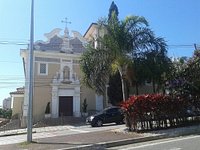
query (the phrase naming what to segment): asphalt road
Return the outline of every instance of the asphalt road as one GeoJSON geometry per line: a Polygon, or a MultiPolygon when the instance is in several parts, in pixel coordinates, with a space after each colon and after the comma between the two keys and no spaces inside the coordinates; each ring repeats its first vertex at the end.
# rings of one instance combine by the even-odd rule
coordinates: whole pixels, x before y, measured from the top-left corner
{"type": "Polygon", "coordinates": [[[109,148],[109,150],[144,150],[200,150],[200,135],[194,135],[192,136],[188,136],[172,138],[160,140],[153,141],[140,143],[127,145],[123,146],[109,148]]]}

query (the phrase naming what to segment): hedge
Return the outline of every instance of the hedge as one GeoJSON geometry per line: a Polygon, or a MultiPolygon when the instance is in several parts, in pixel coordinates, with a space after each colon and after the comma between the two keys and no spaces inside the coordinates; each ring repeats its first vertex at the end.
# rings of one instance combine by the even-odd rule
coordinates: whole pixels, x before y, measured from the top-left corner
{"type": "Polygon", "coordinates": [[[127,100],[121,104],[122,108],[125,110],[126,124],[130,131],[131,130],[137,131],[142,130],[149,130],[161,128],[166,128],[179,126],[189,122],[193,122],[198,120],[198,117],[200,113],[200,102],[198,98],[186,98],[178,96],[174,97],[173,97],[169,95],[153,94],[149,94],[151,95],[146,95],[132,96],[127,100]]]}

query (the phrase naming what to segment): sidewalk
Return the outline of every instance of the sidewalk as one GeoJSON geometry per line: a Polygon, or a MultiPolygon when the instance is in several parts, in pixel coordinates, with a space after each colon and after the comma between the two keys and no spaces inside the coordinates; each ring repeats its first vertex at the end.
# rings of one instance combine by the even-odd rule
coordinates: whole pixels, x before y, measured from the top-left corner
{"type": "MultiPolygon", "coordinates": [[[[53,126],[45,127],[33,128],[32,131],[34,133],[46,132],[51,131],[60,131],[69,129],[70,126],[68,125],[64,125],[66,126],[53,126]]],[[[24,129],[20,129],[10,130],[0,131],[0,137],[7,136],[16,135],[23,134],[27,134],[27,130],[26,128],[24,129]]]]}
{"type": "MultiPolygon", "coordinates": [[[[56,136],[55,137],[41,138],[34,140],[34,143],[29,144],[23,143],[19,144],[15,144],[0,146],[0,149],[9,150],[19,150],[23,149],[40,150],[47,150],[57,149],[61,150],[68,149],[85,149],[89,150],[102,149],[106,149],[107,147],[111,147],[119,145],[129,144],[132,143],[141,142],[158,139],[178,136],[192,134],[196,134],[200,133],[200,125],[196,125],[198,126],[194,126],[179,128],[170,129],[166,130],[154,131],[142,134],[136,133],[129,133],[125,130],[125,128],[126,127],[113,130],[99,131],[96,132],[82,133],[70,135],[56,136]]],[[[61,130],[59,126],[51,128],[53,127],[45,128],[51,130],[56,130],[56,128],[61,130]]],[[[41,130],[40,131],[45,134],[46,133],[41,130]]]]}
{"type": "Polygon", "coordinates": [[[59,136],[44,138],[42,138],[34,140],[34,143],[33,143],[26,145],[25,143],[23,144],[16,144],[6,145],[0,146],[0,149],[5,149],[14,150],[23,149],[40,150],[44,150],[49,149],[47,150],[56,149],[61,149],[65,148],[66,149],[84,149],[93,149],[105,147],[105,144],[111,143],[115,141],[125,140],[136,139],[143,137],[143,136],[134,133],[132,134],[125,134],[121,132],[117,132],[106,130],[108,131],[102,131],[94,132],[84,133],[69,135],[59,136]]]}

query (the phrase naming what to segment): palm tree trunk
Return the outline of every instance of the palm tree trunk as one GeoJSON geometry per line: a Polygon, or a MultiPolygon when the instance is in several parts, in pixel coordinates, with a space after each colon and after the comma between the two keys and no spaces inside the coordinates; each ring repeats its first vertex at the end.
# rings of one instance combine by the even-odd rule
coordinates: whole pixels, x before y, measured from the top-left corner
{"type": "Polygon", "coordinates": [[[125,80],[124,80],[126,75],[127,65],[122,65],[124,66],[118,66],[118,68],[121,78],[121,82],[122,86],[121,84],[122,89],[123,101],[127,100],[126,99],[126,95],[125,92],[126,94],[125,89],[125,80]]]}
{"type": "Polygon", "coordinates": [[[123,101],[127,100],[126,99],[125,92],[125,87],[124,78],[122,74],[121,79],[121,85],[122,83],[121,87],[122,85],[122,89],[123,101]]]}

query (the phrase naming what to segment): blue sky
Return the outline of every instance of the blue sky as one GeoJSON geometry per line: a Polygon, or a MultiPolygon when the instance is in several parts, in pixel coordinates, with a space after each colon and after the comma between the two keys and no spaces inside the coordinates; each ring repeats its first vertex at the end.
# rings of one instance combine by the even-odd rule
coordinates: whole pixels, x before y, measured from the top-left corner
{"type": "MultiPolygon", "coordinates": [[[[134,15],[143,16],[148,20],[150,27],[155,33],[158,36],[165,38],[169,47],[168,51],[170,56],[191,56],[193,52],[194,48],[193,44],[195,43],[200,44],[200,17],[198,16],[200,13],[200,0],[123,0],[115,0],[119,10],[119,18],[122,19],[129,15],[134,15]]],[[[30,8],[31,0],[0,0],[0,49],[1,53],[0,58],[0,106],[3,99],[10,96],[9,92],[13,91],[18,87],[23,86],[24,78],[22,60],[20,56],[20,49],[28,47],[24,45],[15,45],[18,43],[28,43],[29,39],[30,25],[30,8]],[[5,42],[9,42],[6,45],[5,42]]],[[[106,17],[112,0],[39,0],[35,0],[35,41],[40,40],[45,40],[43,35],[55,28],[63,28],[66,26],[61,21],[66,17],[73,23],[68,25],[69,30],[74,30],[78,31],[83,35],[91,23],[96,21],[101,17],[106,17]]]]}

